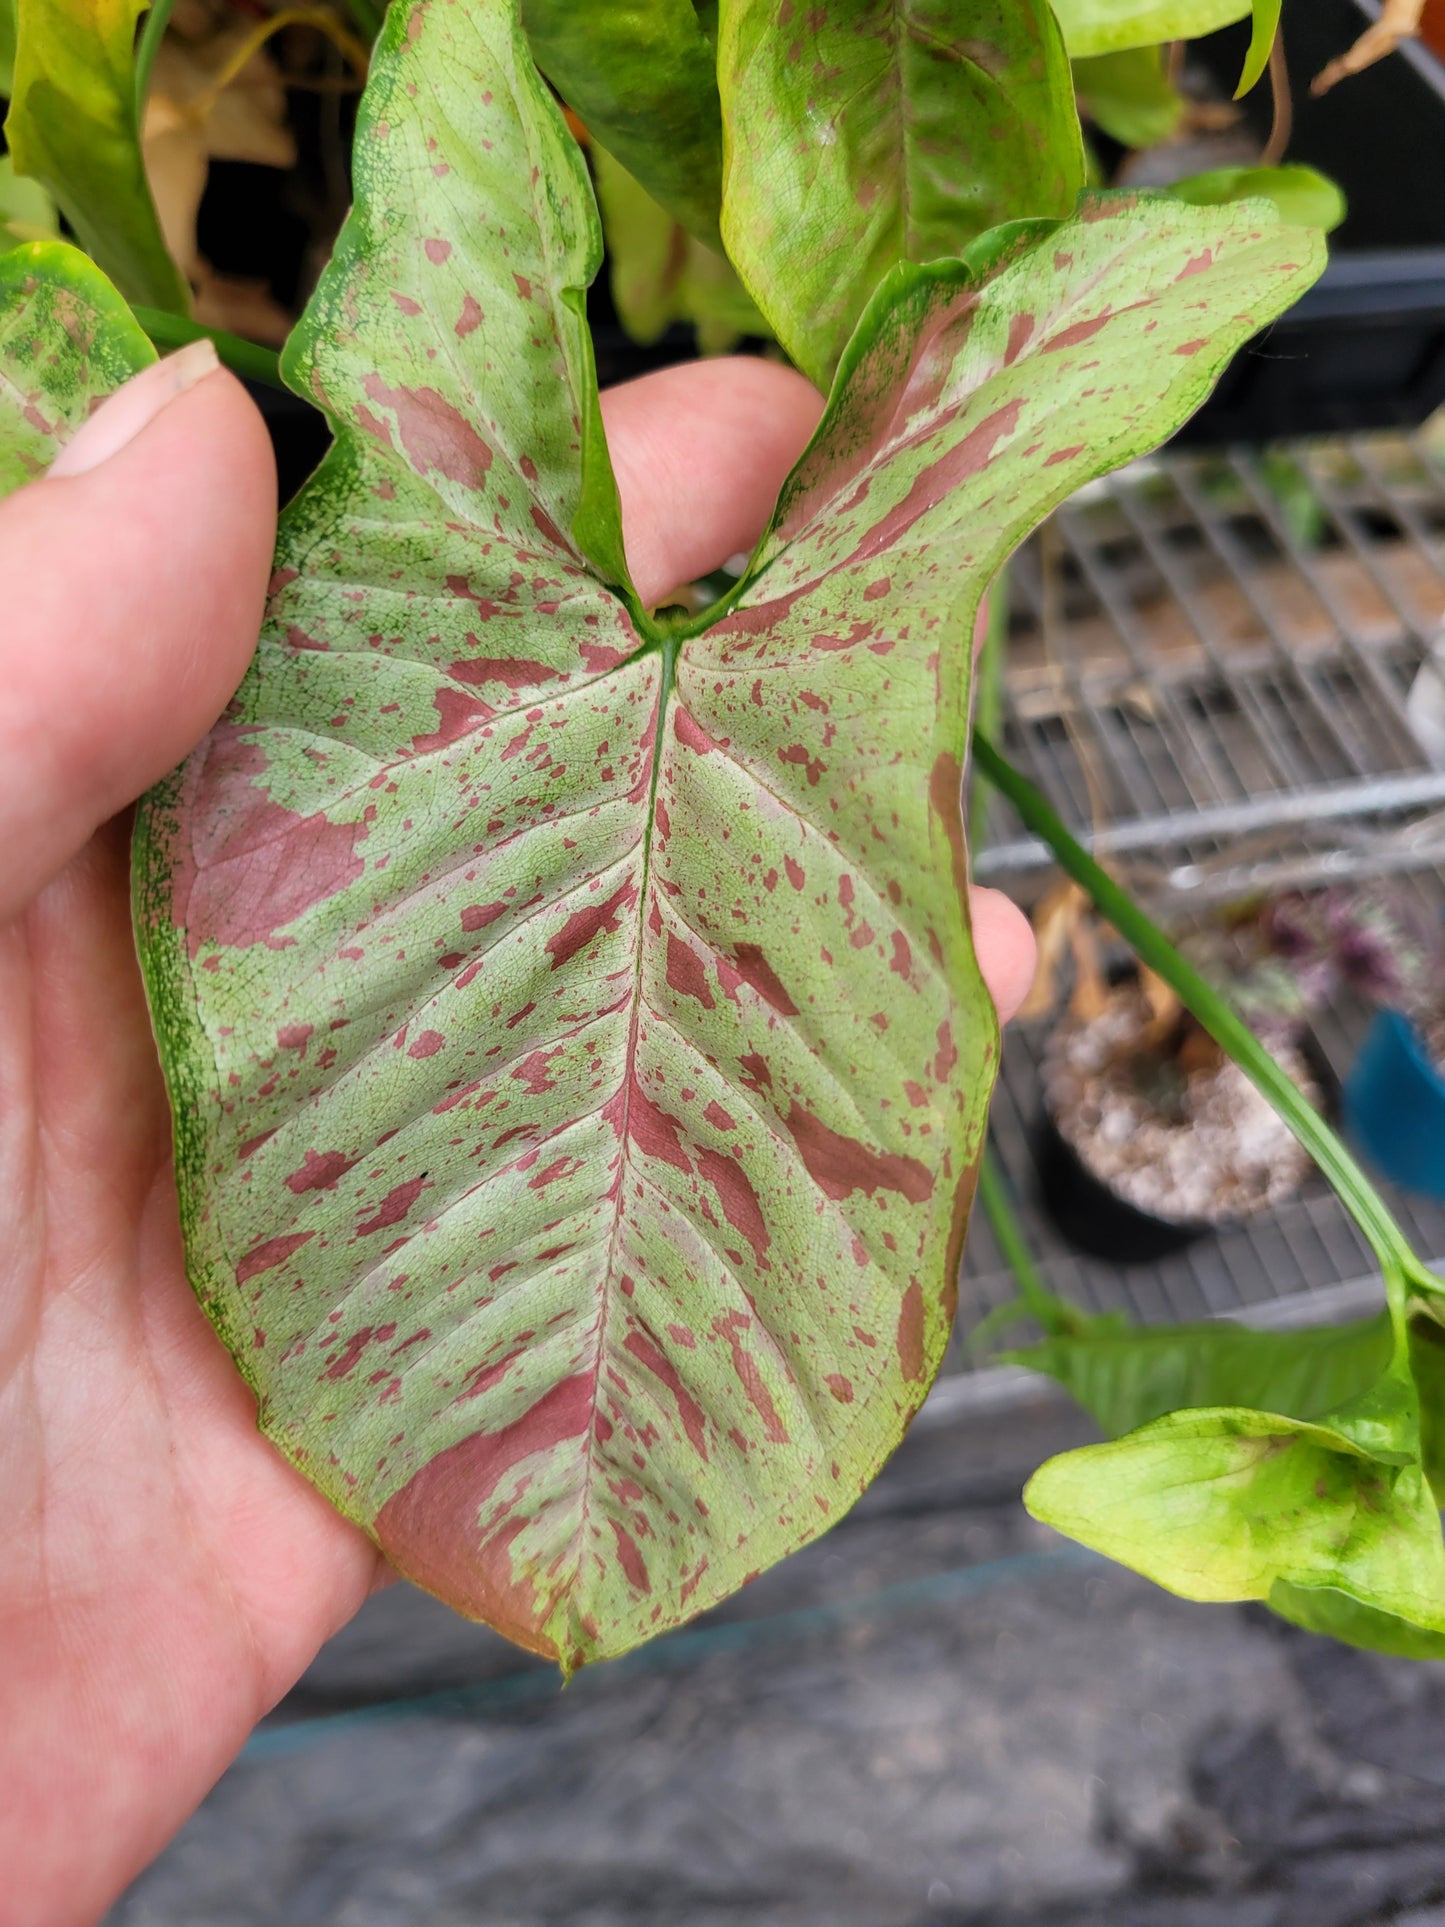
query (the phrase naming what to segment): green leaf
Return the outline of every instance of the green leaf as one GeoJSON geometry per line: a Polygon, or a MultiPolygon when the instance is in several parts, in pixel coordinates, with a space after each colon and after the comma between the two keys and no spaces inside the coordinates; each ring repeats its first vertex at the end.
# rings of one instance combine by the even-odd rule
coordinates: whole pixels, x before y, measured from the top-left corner
{"type": "Polygon", "coordinates": [[[698,9],[688,0],[629,0],[629,4],[587,7],[570,0],[523,0],[523,19],[537,63],[585,124],[591,137],[613,156],[649,193],[694,235],[718,248],[721,193],[722,134],[714,51],[698,9]]]}
{"type": "Polygon", "coordinates": [[[16,41],[16,0],[0,0],[0,97],[8,98],[12,90],[16,41]]]}
{"type": "Polygon", "coordinates": [[[1069,55],[1076,59],[1206,35],[1250,14],[1253,0],[1055,0],[1054,7],[1069,55]]]}
{"type": "Polygon", "coordinates": [[[100,400],[156,356],[114,288],[86,257],[68,244],[53,241],[27,244],[0,255],[0,498],[43,473],[100,400]]]}
{"type": "Polygon", "coordinates": [[[1069,1454],[1042,1467],[1024,1496],[1034,1515],[1189,1598],[1258,1598],[1296,1625],[1373,1650],[1410,1657],[1445,1657],[1445,1588],[1436,1500],[1425,1472],[1437,1464],[1445,1398],[1445,1353],[1435,1321],[1419,1312],[1408,1327],[1408,1350],[1398,1353],[1389,1312],[1355,1324],[1295,1332],[1256,1332],[1223,1324],[1135,1331],[1101,1320],[1012,1357],[1057,1378],[1110,1432],[1125,1433],[1116,1446],[1069,1454]]]}
{"type": "MultiPolygon", "coordinates": [[[[1298,1586],[1281,1579],[1271,1589],[1267,1603],[1274,1612],[1301,1628],[1376,1652],[1412,1659],[1445,1659],[1445,1623],[1427,1628],[1400,1614],[1366,1602],[1332,1586],[1298,1586]]],[[[1439,1602],[1431,1600],[1431,1618],[1439,1620],[1439,1602]]]]}
{"type": "MultiPolygon", "coordinates": [[[[1425,1626],[1405,1616],[1365,1604],[1332,1588],[1303,1589],[1282,1581],[1272,1588],[1268,1603],[1276,1613],[1303,1627],[1367,1649],[1409,1658],[1445,1658],[1445,1629],[1436,1620],[1425,1626]]],[[[1445,1485],[1445,1334],[1435,1319],[1422,1311],[1410,1320],[1408,1335],[1410,1368],[1419,1399],[1423,1467],[1437,1508],[1445,1485]]]]}
{"type": "Polygon", "coordinates": [[[1143,148],[1168,140],[1177,128],[1185,104],[1170,82],[1165,70],[1162,47],[1140,47],[1073,61],[1074,84],[1081,111],[1104,132],[1128,147],[1143,148]]]}
{"type": "Polygon", "coordinates": [[[1187,177],[1172,184],[1168,191],[1193,205],[1224,205],[1258,196],[1271,201],[1284,221],[1329,232],[1344,220],[1347,209],[1343,193],[1333,181],[1313,168],[1299,163],[1272,167],[1224,167],[1187,177]]]}
{"type": "Polygon", "coordinates": [[[962,261],[893,270],[847,351],[832,404],[737,592],[686,626],[651,619],[628,588],[581,307],[599,241],[583,163],[505,10],[422,4],[392,12],[361,111],[354,214],[285,359],[288,377],[326,404],[338,443],[285,519],[258,657],[223,724],[143,811],[137,846],[138,936],[175,1110],[183,1220],[195,1288],[256,1392],[263,1431],[414,1580],[569,1667],[622,1650],[698,1611],[839,1517],[896,1444],[940,1362],[997,1049],[996,1022],[969,940],[958,755],[968,721],[971,614],[1005,554],[1069,489],[1163,437],[1200,400],[1223,360],[1316,272],[1319,241],[1245,213],[1111,199],[1076,224],[1021,227],[962,261]]]}
{"type": "Polygon", "coordinates": [[[1064,51],[1048,0],[843,0],[829,7],[795,8],[790,0],[723,0],[718,65],[725,125],[723,237],[744,284],[793,360],[825,388],[853,327],[882,275],[895,264],[958,256],[980,233],[1014,218],[1068,214],[1084,182],[1082,143],[1064,51]]]}
{"type": "Polygon", "coordinates": [[[16,176],[10,156],[0,154],[0,247],[29,242],[58,238],[58,215],[52,198],[39,183],[16,176]]]}
{"type": "Polygon", "coordinates": [[[1278,29],[1282,0],[1252,0],[1252,31],[1243,71],[1234,96],[1239,99],[1249,92],[1262,76],[1267,66],[1278,29]]]}
{"type": "Polygon", "coordinates": [[[702,353],[727,353],[743,335],[765,335],[768,330],[726,258],[692,236],[604,149],[593,149],[593,170],[606,236],[613,300],[622,323],[632,337],[642,343],[655,342],[674,321],[695,325],[702,353]]]}
{"type": "Polygon", "coordinates": [[[19,0],[19,37],[12,98],[4,133],[17,170],[39,182],[51,193],[83,246],[129,299],[183,314],[189,309],[189,289],[165,248],[141,153],[134,80],[134,32],[146,0],[19,0]]]}
{"type": "Polygon", "coordinates": [[[1393,1352],[1390,1319],[1384,1315],[1354,1324],[1295,1331],[1254,1330],[1224,1321],[1143,1329],[1092,1321],[1080,1336],[1058,1337],[1007,1355],[1011,1361],[1052,1376],[1093,1415],[1107,1433],[1117,1436],[1180,1409],[1231,1406],[1255,1408],[1304,1420],[1318,1419],[1363,1395],[1385,1373],[1393,1352]]]}
{"type": "Polygon", "coordinates": [[[1226,1409],[1173,1413],[1118,1441],[1066,1454],[1043,1465],[1026,1487],[1025,1501],[1033,1515],[1188,1598],[1216,1601],[1255,1599],[1279,1605],[1287,1616],[1336,1633],[1355,1607],[1354,1635],[1365,1635],[1375,1614],[1436,1635],[1445,1634],[1445,1548],[1433,1499],[1418,1462],[1392,1466],[1358,1452],[1340,1429],[1256,1411],[1226,1409]],[[1327,1627],[1332,1602],[1312,1596],[1323,1587],[1345,1598],[1327,1627]]]}
{"type": "Polygon", "coordinates": [[[1409,1326],[1410,1370],[1419,1394],[1423,1465],[1438,1501],[1445,1496],[1445,1333],[1434,1317],[1422,1312],[1411,1319],[1409,1326]]]}

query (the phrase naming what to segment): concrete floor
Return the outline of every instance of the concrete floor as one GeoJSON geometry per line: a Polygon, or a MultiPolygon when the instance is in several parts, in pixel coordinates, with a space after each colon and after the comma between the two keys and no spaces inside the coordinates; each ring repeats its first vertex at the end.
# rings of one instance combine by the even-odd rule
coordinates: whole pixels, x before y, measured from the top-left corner
{"type": "Polygon", "coordinates": [[[1048,1396],[1027,1407],[919,1429],[851,1519],[715,1615],[623,1662],[585,1672],[563,1693],[549,1671],[406,1587],[378,1597],[332,1645],[163,1857],[113,1910],[109,1927],[399,1927],[724,1927],[893,1927],[1021,1921],[1055,1927],[1445,1927],[1445,1668],[1376,1660],[1299,1634],[1256,1609],[1194,1607],[1059,1541],[1029,1521],[1016,1500],[1022,1475],[1047,1452],[1085,1437],[1083,1422],[1048,1396]]]}

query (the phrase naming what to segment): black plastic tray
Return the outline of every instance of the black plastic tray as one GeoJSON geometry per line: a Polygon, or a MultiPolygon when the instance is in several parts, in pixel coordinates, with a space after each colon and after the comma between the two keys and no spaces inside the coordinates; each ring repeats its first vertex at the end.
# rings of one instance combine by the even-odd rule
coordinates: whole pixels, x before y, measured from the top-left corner
{"type": "MultiPolygon", "coordinates": [[[[1414,42],[1318,99],[1308,92],[1311,78],[1380,15],[1377,0],[1312,0],[1284,10],[1285,47],[1295,110],[1287,159],[1314,165],[1340,184],[1349,205],[1348,218],[1330,238],[1331,260],[1321,279],[1279,322],[1241,351],[1202,410],[1181,433],[1182,442],[1217,443],[1417,425],[1445,400],[1445,67],[1426,47],[1414,42]]],[[[1249,33],[1243,24],[1195,43],[1194,54],[1229,92],[1240,70],[1249,33]]],[[[1244,103],[1246,114],[1263,140],[1272,114],[1267,80],[1244,103]]]]}

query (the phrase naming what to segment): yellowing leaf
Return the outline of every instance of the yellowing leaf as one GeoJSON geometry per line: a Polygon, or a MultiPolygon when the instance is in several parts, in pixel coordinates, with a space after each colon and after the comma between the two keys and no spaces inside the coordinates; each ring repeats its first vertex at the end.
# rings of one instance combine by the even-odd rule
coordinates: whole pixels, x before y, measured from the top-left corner
{"type": "Polygon", "coordinates": [[[43,473],[101,399],[156,356],[115,290],[83,254],[65,243],[44,240],[0,254],[0,498],[43,473]]]}
{"type": "Polygon", "coordinates": [[[1014,218],[1070,213],[1083,183],[1082,143],[1062,42],[1046,0],[839,0],[829,7],[778,7],[777,0],[722,0],[717,67],[724,115],[723,237],[743,282],[789,355],[820,387],[827,387],[844,345],[881,276],[895,264],[959,255],[980,233],[1014,218]]]}
{"type": "Polygon", "coordinates": [[[673,219],[604,148],[593,151],[593,170],[606,233],[613,297],[620,320],[633,338],[644,343],[656,341],[675,320],[694,324],[702,353],[726,353],[744,334],[763,335],[769,331],[727,260],[673,219]]]}
{"type": "Polygon", "coordinates": [[[1278,30],[1282,0],[1252,0],[1252,23],[1251,38],[1240,80],[1234,98],[1239,99],[1256,85],[1266,69],[1278,30]]]}
{"type": "Polygon", "coordinates": [[[1073,75],[1081,110],[1105,133],[1129,147],[1144,148],[1169,139],[1178,128],[1186,105],[1166,75],[1161,47],[1149,47],[1120,51],[1073,61],[1073,75]]]}
{"type": "Polygon", "coordinates": [[[131,301],[180,313],[189,311],[189,290],[166,249],[142,162],[136,114],[133,48],[137,21],[146,8],[144,0],[19,0],[19,38],[6,138],[16,169],[39,182],[52,194],[85,249],[131,301]]]}
{"type": "Polygon", "coordinates": [[[1369,25],[1343,54],[1330,62],[1312,82],[1311,90],[1316,96],[1323,95],[1343,79],[1364,71],[1397,49],[1402,42],[1418,33],[1425,9],[1425,0],[1385,0],[1379,17],[1369,25]]]}
{"type": "Polygon", "coordinates": [[[0,98],[8,98],[12,90],[16,37],[15,0],[0,0],[0,98]]]}
{"type": "Polygon", "coordinates": [[[24,242],[58,238],[58,215],[52,198],[40,184],[15,175],[10,155],[0,155],[0,249],[24,242]]]}
{"type": "Polygon", "coordinates": [[[1258,196],[1269,200],[1277,209],[1282,220],[1315,227],[1326,233],[1341,223],[1347,210],[1343,193],[1333,181],[1309,166],[1292,164],[1275,167],[1228,167],[1190,176],[1172,183],[1168,191],[1193,205],[1222,205],[1258,196]]]}
{"type": "Polygon", "coordinates": [[[1328,1589],[1361,1607],[1445,1636],[1445,1554],[1437,1511],[1418,1462],[1395,1467],[1361,1454],[1325,1421],[1314,1426],[1256,1410],[1218,1409],[1172,1413],[1112,1444],[1090,1447],[1050,1460],[1030,1481],[1024,1497],[1033,1515],[1128,1565],[1170,1590],[1198,1600],[1272,1600],[1278,1586],[1294,1618],[1317,1589],[1328,1589]]]}
{"type": "Polygon", "coordinates": [[[1172,40],[1198,38],[1249,15],[1253,0],[1054,0],[1054,7],[1069,54],[1074,58],[1090,57],[1126,49],[1155,46],[1172,40]]]}

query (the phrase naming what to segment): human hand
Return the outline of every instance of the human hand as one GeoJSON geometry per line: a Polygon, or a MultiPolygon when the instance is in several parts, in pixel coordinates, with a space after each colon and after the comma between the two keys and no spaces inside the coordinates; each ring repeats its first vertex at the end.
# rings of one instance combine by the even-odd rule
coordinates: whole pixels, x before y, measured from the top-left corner
{"type": "MultiPolygon", "coordinates": [[[[145,372],[98,411],[48,476],[0,504],[0,574],[8,595],[0,658],[0,1503],[7,1524],[0,1568],[0,1847],[6,1927],[62,1927],[94,1920],[177,1828],[320,1646],[388,1575],[378,1553],[260,1438],[252,1399],[186,1285],[171,1167],[170,1122],[129,928],[127,804],[199,741],[241,680],[258,631],[274,533],[274,474],[263,424],[239,386],[201,346],[145,372]]],[[[696,365],[647,378],[604,397],[634,578],[648,603],[751,545],[821,406],[800,376],[754,360],[696,365]]],[[[1032,942],[1022,916],[993,892],[975,893],[979,961],[1004,1016],[1018,1006],[1032,970],[1032,942]]]]}

